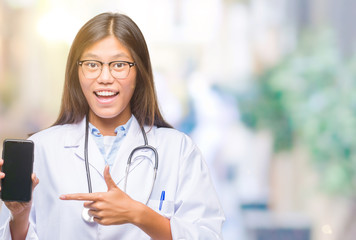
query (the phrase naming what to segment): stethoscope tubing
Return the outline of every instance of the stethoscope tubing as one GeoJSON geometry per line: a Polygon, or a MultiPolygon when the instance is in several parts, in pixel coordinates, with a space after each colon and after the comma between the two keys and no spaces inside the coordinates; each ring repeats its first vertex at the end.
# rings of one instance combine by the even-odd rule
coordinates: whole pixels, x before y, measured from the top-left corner
{"type": "MultiPolygon", "coordinates": [[[[148,144],[147,136],[145,131],[143,127],[141,127],[141,131],[144,139],[144,145],[134,148],[131,152],[128,159],[125,174],[124,187],[124,191],[126,194],[127,181],[130,167],[132,160],[132,158],[135,152],[138,151],[146,149],[153,151],[155,160],[154,165],[154,170],[153,179],[150,192],[147,198],[145,202],[146,206],[152,193],[157,174],[158,164],[159,159],[158,158],[158,153],[156,149],[148,144]]],[[[88,148],[89,126],[89,117],[87,114],[86,119],[85,139],[84,152],[84,156],[86,172],[88,185],[88,192],[92,194],[92,188],[90,172],[88,154],[88,148]]]]}
{"type": "Polygon", "coordinates": [[[129,171],[132,160],[132,158],[135,152],[138,151],[146,149],[150,150],[154,152],[155,160],[154,167],[154,171],[152,183],[150,193],[149,192],[148,197],[145,202],[146,206],[152,193],[154,184],[156,179],[158,166],[158,154],[157,150],[153,147],[149,145],[148,146],[147,138],[146,134],[143,128],[141,128],[142,133],[144,137],[144,139],[145,145],[137,147],[131,151],[131,152],[128,159],[125,173],[124,190],[125,193],[126,191],[127,183],[129,171]]]}
{"type": "Polygon", "coordinates": [[[89,164],[88,155],[88,144],[89,126],[89,117],[87,114],[86,118],[86,122],[85,137],[84,155],[86,171],[88,186],[88,192],[91,193],[92,193],[92,189],[91,180],[89,164]]]}

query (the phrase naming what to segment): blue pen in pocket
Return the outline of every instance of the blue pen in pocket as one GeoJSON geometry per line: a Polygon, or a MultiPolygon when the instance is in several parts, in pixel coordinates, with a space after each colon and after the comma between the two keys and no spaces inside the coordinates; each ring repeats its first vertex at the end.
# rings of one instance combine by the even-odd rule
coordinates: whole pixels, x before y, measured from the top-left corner
{"type": "Polygon", "coordinates": [[[165,199],[165,191],[162,191],[160,199],[159,210],[160,211],[161,211],[163,202],[165,199]]]}

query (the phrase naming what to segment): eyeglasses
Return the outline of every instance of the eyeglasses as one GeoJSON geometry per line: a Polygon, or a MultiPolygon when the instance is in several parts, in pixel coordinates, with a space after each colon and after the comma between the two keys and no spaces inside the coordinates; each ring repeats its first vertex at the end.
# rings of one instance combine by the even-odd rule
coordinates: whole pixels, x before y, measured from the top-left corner
{"type": "Polygon", "coordinates": [[[137,64],[133,62],[123,61],[114,61],[106,63],[100,61],[94,60],[84,60],[82,61],[78,61],[77,64],[82,67],[82,71],[84,75],[87,79],[94,79],[98,78],[101,74],[103,67],[104,64],[108,64],[110,72],[113,77],[117,79],[123,79],[127,77],[129,75],[131,67],[135,66],[137,64]]]}

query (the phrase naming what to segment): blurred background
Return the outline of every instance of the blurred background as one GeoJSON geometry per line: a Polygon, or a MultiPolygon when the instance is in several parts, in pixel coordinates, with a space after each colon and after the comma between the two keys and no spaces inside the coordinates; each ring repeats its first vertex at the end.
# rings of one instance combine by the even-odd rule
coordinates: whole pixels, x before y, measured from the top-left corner
{"type": "Polygon", "coordinates": [[[351,0],[126,0],[0,0],[0,138],[26,138],[28,134],[49,127],[57,117],[62,91],[67,54],[76,33],[85,22],[100,12],[112,11],[127,14],[138,24],[146,38],[151,55],[160,106],[166,119],[178,129],[190,135],[201,149],[210,168],[213,180],[227,218],[223,229],[224,239],[261,240],[352,240],[356,234],[356,135],[353,131],[356,126],[356,72],[355,43],[356,37],[355,18],[356,2],[351,0]]]}

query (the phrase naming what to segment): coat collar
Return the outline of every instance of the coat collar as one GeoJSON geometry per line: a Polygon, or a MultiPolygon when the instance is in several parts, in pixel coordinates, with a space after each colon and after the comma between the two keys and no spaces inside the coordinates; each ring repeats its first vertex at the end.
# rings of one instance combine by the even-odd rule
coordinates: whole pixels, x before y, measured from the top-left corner
{"type": "Polygon", "coordinates": [[[64,147],[68,147],[69,148],[74,147],[78,147],[82,140],[84,143],[85,127],[85,122],[86,118],[84,116],[84,119],[80,122],[76,124],[70,124],[66,125],[68,130],[66,136],[65,135],[64,147]]]}

